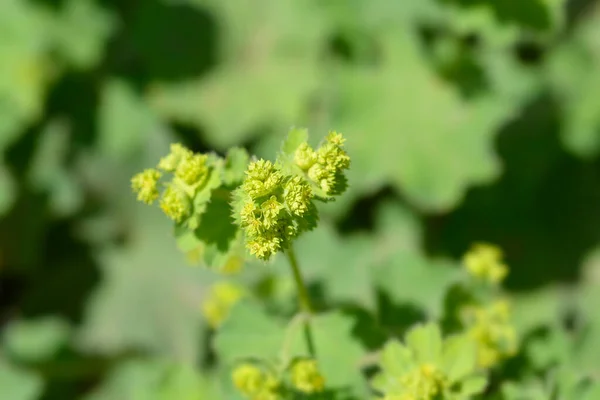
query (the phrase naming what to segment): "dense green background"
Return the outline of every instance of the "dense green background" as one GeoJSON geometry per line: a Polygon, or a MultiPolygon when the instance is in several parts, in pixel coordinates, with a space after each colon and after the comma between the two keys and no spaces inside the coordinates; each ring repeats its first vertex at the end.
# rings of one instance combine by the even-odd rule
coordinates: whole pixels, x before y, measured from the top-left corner
{"type": "MultiPolygon", "coordinates": [[[[506,285],[522,300],[521,331],[553,323],[600,329],[596,246],[600,243],[600,2],[587,0],[179,0],[0,0],[0,322],[4,331],[0,356],[0,398],[10,400],[49,399],[155,399],[157,384],[172,398],[204,384],[215,360],[199,307],[207,288],[218,277],[198,267],[190,267],[175,246],[168,220],[158,211],[135,202],[128,181],[133,173],[156,162],[172,141],[180,141],[197,151],[223,151],[235,144],[269,158],[291,126],[307,126],[315,139],[332,129],[344,132],[353,164],[349,175],[350,189],[336,204],[323,206],[321,228],[301,238],[298,255],[322,308],[342,303],[359,316],[368,309],[393,333],[423,315],[438,315],[443,291],[454,278],[459,257],[473,241],[486,240],[502,246],[512,271],[506,285]],[[180,365],[203,365],[204,379],[180,365]],[[166,384],[158,377],[175,362],[177,366],[166,384]]],[[[285,267],[279,259],[274,266],[249,265],[242,281],[259,283],[269,301],[289,311],[293,300],[285,267]]],[[[587,343],[577,363],[598,372],[600,343],[587,343]]]]}

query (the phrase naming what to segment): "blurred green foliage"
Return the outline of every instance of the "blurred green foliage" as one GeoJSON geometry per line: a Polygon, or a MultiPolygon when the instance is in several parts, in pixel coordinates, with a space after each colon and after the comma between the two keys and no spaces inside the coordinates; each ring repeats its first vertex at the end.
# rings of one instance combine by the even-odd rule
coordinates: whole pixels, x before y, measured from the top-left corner
{"type": "MultiPolygon", "coordinates": [[[[356,371],[341,368],[356,362],[362,351],[380,348],[386,335],[401,335],[411,323],[440,315],[444,293],[457,278],[457,259],[473,240],[488,240],[504,247],[511,270],[508,282],[515,298],[518,327],[528,349],[495,374],[493,385],[505,379],[514,381],[497,392],[502,399],[549,399],[558,392],[566,399],[597,399],[598,387],[580,377],[600,374],[599,268],[600,195],[600,2],[592,0],[305,0],[112,0],[0,0],[0,399],[235,399],[223,375],[230,352],[258,351],[281,339],[280,317],[293,313],[295,292],[280,258],[271,265],[247,265],[239,279],[267,301],[267,309],[252,311],[252,304],[234,310],[249,330],[256,330],[259,342],[244,343],[224,327],[216,343],[200,312],[200,305],[216,275],[193,265],[178,251],[167,220],[159,212],[135,205],[128,178],[166,153],[170,142],[180,141],[196,151],[215,150],[222,153],[238,144],[259,155],[271,155],[291,126],[306,126],[321,133],[333,128],[344,133],[353,163],[349,175],[350,188],[337,203],[323,207],[322,225],[299,241],[297,248],[313,294],[321,310],[343,309],[321,315],[316,340],[329,351],[322,366],[329,381],[339,383],[356,371]]],[[[353,391],[364,396],[364,386],[353,391]]]]}

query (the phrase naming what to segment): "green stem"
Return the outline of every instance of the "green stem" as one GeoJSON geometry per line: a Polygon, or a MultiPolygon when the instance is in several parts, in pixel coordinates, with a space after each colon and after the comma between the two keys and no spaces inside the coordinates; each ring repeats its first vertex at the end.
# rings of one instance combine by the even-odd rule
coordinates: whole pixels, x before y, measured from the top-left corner
{"type": "Polygon", "coordinates": [[[291,266],[297,288],[298,289],[299,301],[301,309],[308,314],[312,314],[313,310],[307,288],[304,281],[302,276],[300,270],[295,253],[291,245],[290,248],[285,252],[291,266]]]}
{"type": "Polygon", "coordinates": [[[308,317],[305,322],[304,327],[304,334],[309,354],[314,358],[316,354],[312,332],[310,325],[310,317],[314,310],[312,306],[306,285],[301,274],[295,253],[291,245],[290,248],[285,252],[288,258],[294,277],[298,291],[299,301],[300,307],[302,310],[308,317]]]}

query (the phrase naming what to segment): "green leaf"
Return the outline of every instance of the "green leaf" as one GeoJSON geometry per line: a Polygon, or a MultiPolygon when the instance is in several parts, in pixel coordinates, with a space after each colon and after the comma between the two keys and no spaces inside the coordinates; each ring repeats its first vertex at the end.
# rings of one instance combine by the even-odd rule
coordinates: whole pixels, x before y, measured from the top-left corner
{"type": "MultiPolygon", "coordinates": [[[[135,230],[131,231],[128,246],[123,248],[105,247],[95,256],[101,267],[102,276],[101,283],[92,294],[87,306],[82,328],[78,334],[78,345],[85,352],[108,354],[120,353],[132,348],[142,349],[150,353],[168,356],[176,360],[191,362],[202,356],[203,322],[199,307],[207,287],[214,279],[209,272],[189,266],[168,233],[172,228],[171,222],[155,208],[136,206],[128,216],[135,230]]],[[[136,200],[129,198],[132,203],[136,200]]]]}
{"type": "Polygon", "coordinates": [[[148,359],[144,360],[130,360],[118,365],[115,369],[110,372],[107,379],[83,399],[88,400],[140,399],[149,400],[167,400],[171,399],[192,400],[200,400],[208,398],[220,399],[213,383],[198,373],[193,367],[183,364],[177,364],[158,359],[148,359]]]}
{"type": "Polygon", "coordinates": [[[59,216],[64,216],[72,214],[83,204],[83,193],[72,171],[65,165],[69,150],[69,143],[72,135],[65,121],[55,120],[48,123],[41,133],[37,149],[35,153],[28,172],[28,178],[34,188],[41,191],[49,192],[49,207],[51,211],[59,216]]]}
{"type": "Polygon", "coordinates": [[[208,398],[216,398],[216,391],[212,384],[201,376],[195,369],[190,366],[182,365],[178,365],[170,369],[161,384],[159,398],[165,400],[173,399],[188,400],[202,400],[208,398]]]}
{"type": "Polygon", "coordinates": [[[223,180],[226,185],[232,187],[237,186],[243,180],[245,171],[249,161],[249,153],[243,148],[237,147],[233,147],[228,150],[223,171],[223,180]]]}
{"type": "Polygon", "coordinates": [[[405,346],[396,340],[390,340],[384,347],[381,353],[380,360],[382,371],[373,379],[371,383],[374,388],[382,392],[393,391],[399,389],[398,377],[402,376],[411,370],[415,365],[415,360],[411,351],[405,346]]]}
{"type": "Polygon", "coordinates": [[[52,35],[48,35],[51,19],[51,15],[34,3],[17,0],[4,0],[2,4],[2,12],[0,12],[0,24],[2,31],[0,38],[0,96],[3,100],[0,109],[0,150],[4,148],[22,134],[21,130],[39,118],[43,111],[46,90],[54,68],[47,55],[52,47],[52,35]]]}
{"type": "MultiPolygon", "coordinates": [[[[229,202],[230,194],[227,190],[218,189],[213,192],[213,188],[221,183],[216,181],[213,185],[209,183],[205,189],[198,193],[194,200],[195,211],[204,210],[198,217],[199,226],[193,230],[189,229],[185,223],[176,227],[175,234],[177,244],[181,251],[187,254],[190,261],[195,262],[200,261],[205,267],[226,273],[238,271],[244,264],[246,254],[241,231],[234,221],[231,215],[231,208],[229,202]]],[[[218,174],[214,173],[211,179],[218,174]]]]}
{"type": "Polygon", "coordinates": [[[217,149],[223,149],[253,139],[264,126],[289,127],[299,122],[305,111],[307,102],[320,85],[321,79],[319,65],[321,46],[327,35],[327,26],[317,4],[306,2],[282,1],[275,3],[265,0],[244,4],[235,4],[212,0],[194,1],[218,20],[226,33],[219,43],[223,45],[218,52],[223,55],[221,66],[204,77],[173,84],[157,84],[149,94],[154,109],[162,116],[204,128],[205,139],[217,149]]]}
{"type": "MultiPolygon", "coordinates": [[[[457,382],[470,375],[475,371],[477,359],[477,356],[475,344],[467,336],[461,335],[448,338],[444,343],[442,353],[442,368],[451,382],[457,382]]],[[[464,392],[464,383],[462,389],[464,392]]]]}
{"type": "Polygon", "coordinates": [[[513,319],[516,329],[521,335],[525,335],[530,331],[541,326],[551,325],[559,320],[562,307],[562,305],[567,299],[568,294],[555,287],[547,288],[514,295],[514,303],[518,305],[513,310],[513,319]]]}
{"type": "Polygon", "coordinates": [[[486,377],[482,376],[472,376],[462,381],[461,388],[460,392],[461,396],[465,396],[467,398],[471,398],[471,396],[482,393],[485,389],[488,383],[486,377]]]}
{"type": "Polygon", "coordinates": [[[551,87],[557,96],[563,109],[565,120],[562,136],[563,141],[568,150],[581,157],[590,158],[597,154],[600,148],[600,79],[596,72],[600,66],[600,57],[597,52],[597,46],[596,39],[600,33],[599,25],[600,19],[600,13],[596,9],[581,25],[577,26],[576,31],[569,41],[558,47],[551,55],[548,65],[548,79],[551,87]]]}
{"type": "Polygon", "coordinates": [[[11,365],[0,359],[0,398],[14,400],[34,400],[39,399],[42,394],[44,385],[42,380],[37,376],[25,370],[11,365]]]}
{"type": "Polygon", "coordinates": [[[267,315],[261,307],[250,301],[238,303],[232,308],[228,317],[217,331],[213,344],[215,351],[222,362],[229,364],[239,360],[250,358],[270,360],[275,360],[278,356],[284,341],[285,329],[279,321],[267,315]]]}
{"type": "Polygon", "coordinates": [[[149,135],[149,131],[155,131],[163,129],[156,117],[144,103],[141,97],[134,92],[133,88],[123,81],[117,80],[109,80],[104,83],[101,94],[98,116],[99,144],[102,150],[115,157],[125,159],[138,151],[149,135]]]}
{"type": "Polygon", "coordinates": [[[113,15],[104,9],[97,6],[93,0],[70,0],[64,4],[63,8],[57,17],[53,20],[56,45],[61,55],[76,68],[87,69],[99,63],[103,54],[105,42],[109,36],[116,28],[116,21],[113,15]]]}
{"type": "Polygon", "coordinates": [[[283,143],[282,148],[283,153],[292,157],[296,150],[302,143],[306,143],[308,140],[308,129],[292,128],[288,133],[286,138],[283,143]]]}
{"type": "Polygon", "coordinates": [[[524,349],[524,352],[528,357],[533,367],[541,370],[549,368],[555,365],[571,365],[573,357],[576,353],[573,348],[573,344],[568,334],[560,324],[559,320],[547,326],[550,328],[546,334],[540,337],[533,337],[528,340],[524,349]]]}
{"type": "Polygon", "coordinates": [[[548,400],[550,397],[543,382],[539,380],[529,380],[521,383],[509,382],[504,382],[501,388],[502,396],[507,400],[548,400]]]}
{"type": "Polygon", "coordinates": [[[40,319],[12,321],[5,329],[2,339],[3,346],[11,356],[22,361],[29,362],[34,362],[45,361],[53,357],[66,344],[70,334],[70,328],[65,321],[57,317],[45,317],[40,319]]]}
{"type": "Polygon", "coordinates": [[[338,73],[339,102],[330,124],[347,137],[347,148],[352,160],[352,167],[349,172],[350,190],[345,196],[354,197],[362,193],[375,191],[389,182],[404,193],[416,206],[427,211],[444,211],[456,206],[462,198],[467,187],[472,184],[488,182],[497,177],[499,172],[499,163],[492,149],[492,140],[496,131],[514,112],[516,104],[492,95],[483,96],[466,103],[456,89],[440,79],[430,70],[420,52],[417,38],[409,32],[389,33],[380,36],[382,59],[379,67],[367,66],[342,68],[338,73]],[[435,110],[436,118],[431,118],[431,110],[435,110]]]}
{"type": "Polygon", "coordinates": [[[416,305],[424,310],[432,318],[439,317],[442,313],[443,296],[453,283],[457,282],[461,275],[461,271],[452,263],[441,260],[430,260],[423,255],[405,252],[397,254],[388,262],[376,270],[375,281],[377,286],[389,296],[392,301],[398,304],[403,304],[407,303],[416,305]]]}
{"type": "Polygon", "coordinates": [[[407,333],[405,341],[408,348],[414,353],[415,359],[418,363],[431,363],[435,364],[439,363],[442,352],[442,339],[440,327],[433,323],[428,323],[423,325],[419,325],[413,328],[407,333]]]}

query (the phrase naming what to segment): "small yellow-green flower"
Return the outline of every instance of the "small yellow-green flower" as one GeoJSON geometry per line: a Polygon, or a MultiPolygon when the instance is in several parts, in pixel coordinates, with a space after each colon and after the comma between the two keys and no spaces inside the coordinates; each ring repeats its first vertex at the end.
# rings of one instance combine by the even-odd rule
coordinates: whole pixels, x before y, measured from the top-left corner
{"type": "Polygon", "coordinates": [[[318,368],[317,362],[312,359],[302,359],[294,363],[291,368],[291,378],[294,388],[302,392],[309,394],[320,392],[324,390],[325,381],[318,368]]]}
{"type": "Polygon", "coordinates": [[[244,290],[240,286],[227,282],[215,283],[211,289],[209,295],[202,305],[202,310],[205,317],[211,327],[215,328],[219,327],[226,317],[228,316],[231,309],[244,295],[244,290]]]}
{"type": "Polygon", "coordinates": [[[262,159],[261,160],[250,163],[246,171],[246,176],[243,183],[243,189],[251,198],[255,199],[273,193],[278,188],[279,188],[283,180],[283,176],[280,170],[273,165],[270,161],[262,159]]]}
{"type": "Polygon", "coordinates": [[[284,190],[284,195],[285,203],[292,214],[297,216],[301,216],[309,210],[313,196],[313,192],[308,183],[298,176],[294,176],[286,184],[284,190]]]}
{"type": "Polygon", "coordinates": [[[283,204],[279,202],[276,196],[273,195],[269,197],[269,199],[262,202],[260,208],[263,220],[261,221],[266,229],[269,229],[275,226],[279,223],[279,217],[281,212],[284,208],[283,204]]]}
{"type": "Polygon", "coordinates": [[[518,346],[518,340],[516,330],[514,326],[511,322],[511,313],[509,301],[504,300],[498,300],[487,306],[467,306],[463,311],[463,317],[468,333],[477,345],[478,359],[479,366],[485,368],[490,368],[495,366],[505,359],[512,356],[516,353],[518,346]]]}
{"type": "Polygon", "coordinates": [[[248,238],[246,247],[247,247],[251,254],[262,260],[268,260],[274,254],[281,250],[284,239],[283,235],[278,235],[276,231],[268,231],[263,234],[249,239],[248,238]]]}
{"type": "Polygon", "coordinates": [[[175,176],[176,176],[188,185],[192,186],[202,184],[207,177],[208,176],[207,155],[201,154],[195,154],[187,154],[182,157],[175,171],[175,176]]]}
{"type": "Polygon", "coordinates": [[[191,200],[184,190],[173,184],[171,184],[165,191],[160,201],[160,207],[167,216],[176,222],[180,222],[185,218],[190,215],[192,208],[191,200]]]}
{"type": "Polygon", "coordinates": [[[247,398],[251,400],[279,400],[281,397],[278,391],[279,387],[279,382],[277,378],[271,374],[264,371],[253,364],[245,363],[236,367],[232,374],[232,378],[235,388],[247,398]]]}
{"type": "Polygon", "coordinates": [[[158,182],[161,177],[161,173],[155,169],[147,169],[142,172],[135,175],[131,181],[132,188],[137,194],[137,199],[147,204],[152,204],[159,197],[158,182]]]}
{"type": "Polygon", "coordinates": [[[463,259],[463,264],[471,276],[493,284],[498,284],[502,282],[508,273],[508,268],[502,261],[503,255],[501,249],[493,245],[485,243],[479,243],[474,245],[470,251],[466,253],[463,259]]]}

